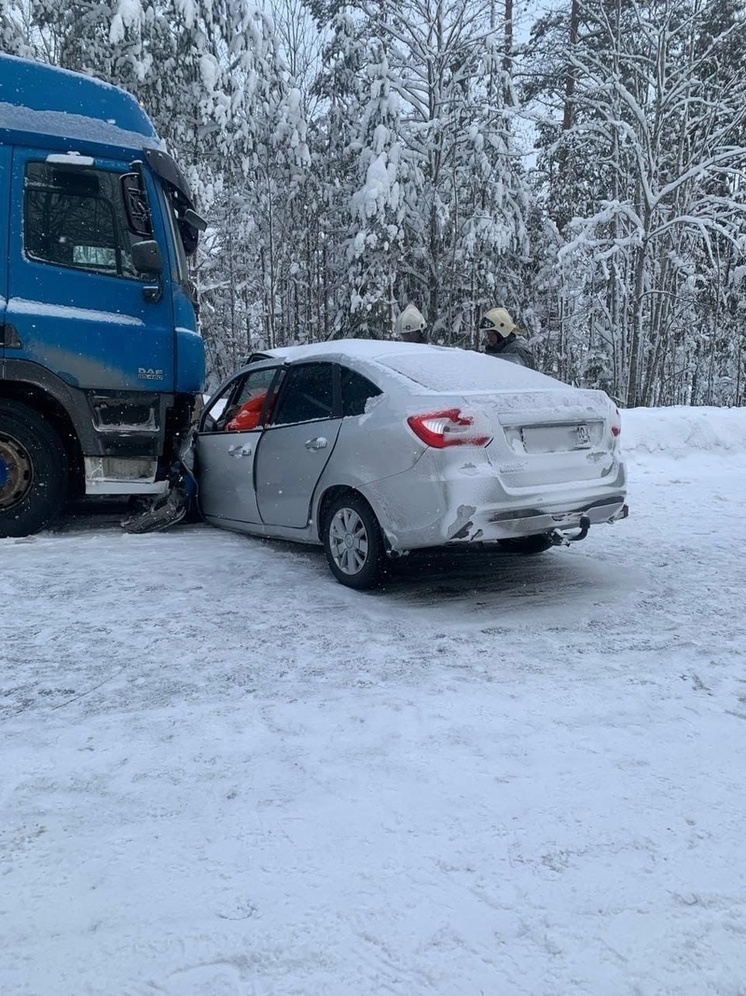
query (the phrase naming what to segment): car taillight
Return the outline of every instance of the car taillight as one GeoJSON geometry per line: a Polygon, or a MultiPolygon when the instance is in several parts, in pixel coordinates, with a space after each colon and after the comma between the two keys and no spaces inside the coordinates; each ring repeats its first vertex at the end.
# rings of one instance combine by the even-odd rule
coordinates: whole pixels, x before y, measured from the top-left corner
{"type": "Polygon", "coordinates": [[[428,414],[410,416],[406,421],[418,437],[429,446],[440,448],[457,445],[486,446],[493,438],[486,430],[486,419],[482,416],[462,413],[460,409],[455,408],[428,414]]]}
{"type": "Polygon", "coordinates": [[[611,428],[611,432],[614,437],[618,437],[621,433],[621,417],[618,408],[615,408],[615,412],[614,416],[612,420],[611,428]]]}

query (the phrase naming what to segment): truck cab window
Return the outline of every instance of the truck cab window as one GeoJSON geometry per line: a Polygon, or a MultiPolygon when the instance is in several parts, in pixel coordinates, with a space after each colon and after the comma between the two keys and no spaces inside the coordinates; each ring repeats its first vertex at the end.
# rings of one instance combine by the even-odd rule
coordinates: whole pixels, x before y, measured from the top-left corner
{"type": "Polygon", "coordinates": [[[26,166],[24,209],[24,237],[26,253],[31,259],[60,266],[76,268],[108,275],[143,280],[148,279],[146,275],[138,273],[132,262],[131,245],[142,238],[129,230],[119,180],[121,174],[89,168],[71,168],[37,161],[26,166]]]}

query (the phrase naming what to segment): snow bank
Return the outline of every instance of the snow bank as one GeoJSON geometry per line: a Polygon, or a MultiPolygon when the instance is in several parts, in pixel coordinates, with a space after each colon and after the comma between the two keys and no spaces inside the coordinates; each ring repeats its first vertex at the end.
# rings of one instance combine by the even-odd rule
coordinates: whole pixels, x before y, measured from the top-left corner
{"type": "Polygon", "coordinates": [[[695,453],[746,454],[746,408],[693,407],[675,406],[663,408],[637,408],[622,411],[622,446],[624,454],[631,457],[643,457],[649,454],[658,454],[670,457],[682,457],[695,453]]]}

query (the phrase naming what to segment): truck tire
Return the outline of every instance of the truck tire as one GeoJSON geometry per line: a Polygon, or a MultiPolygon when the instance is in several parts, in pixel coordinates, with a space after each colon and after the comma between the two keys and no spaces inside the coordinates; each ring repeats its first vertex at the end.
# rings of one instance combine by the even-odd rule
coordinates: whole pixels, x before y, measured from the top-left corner
{"type": "Polygon", "coordinates": [[[21,537],[35,533],[46,527],[59,515],[67,496],[68,474],[66,454],[59,437],[52,427],[33,409],[23,403],[9,400],[0,400],[0,537],[21,537]]]}

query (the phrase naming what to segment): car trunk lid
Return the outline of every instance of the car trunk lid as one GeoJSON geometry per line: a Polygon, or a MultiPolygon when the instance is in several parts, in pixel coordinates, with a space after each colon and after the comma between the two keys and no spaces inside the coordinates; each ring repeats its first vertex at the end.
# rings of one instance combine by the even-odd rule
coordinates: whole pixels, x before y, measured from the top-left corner
{"type": "Polygon", "coordinates": [[[465,404],[481,411],[488,418],[492,428],[493,438],[487,448],[489,457],[496,465],[504,486],[511,491],[543,485],[593,481],[607,476],[613,468],[615,443],[611,427],[614,410],[607,396],[599,391],[556,388],[537,391],[502,391],[486,394],[481,392],[463,396],[465,404]]]}
{"type": "Polygon", "coordinates": [[[380,357],[378,363],[402,377],[409,393],[416,396],[417,414],[444,413],[455,406],[462,406],[458,418],[473,419],[474,425],[488,424],[493,438],[485,449],[506,490],[517,494],[553,486],[599,482],[613,472],[617,463],[615,438],[611,431],[616,408],[603,391],[574,388],[543,374],[504,360],[469,351],[430,347],[425,350],[380,357]]]}

